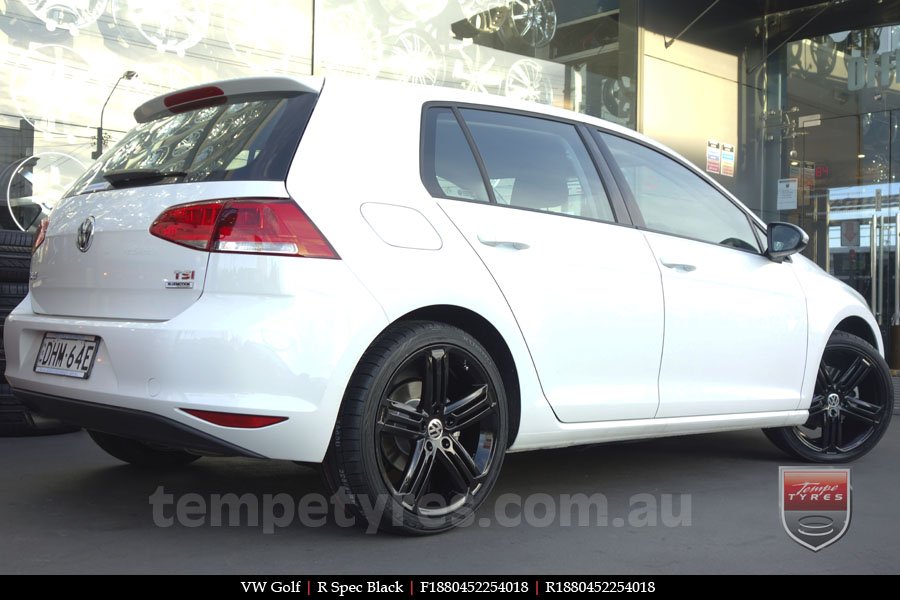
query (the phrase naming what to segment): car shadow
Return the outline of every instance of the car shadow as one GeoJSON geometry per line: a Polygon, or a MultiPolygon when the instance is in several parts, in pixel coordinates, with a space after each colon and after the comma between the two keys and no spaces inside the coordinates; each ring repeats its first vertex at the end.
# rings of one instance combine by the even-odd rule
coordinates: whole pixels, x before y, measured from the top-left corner
{"type": "MultiPolygon", "coordinates": [[[[275,504],[290,500],[295,506],[305,498],[330,504],[332,497],[316,469],[289,462],[246,459],[205,458],[184,467],[165,470],[140,469],[116,462],[94,447],[85,434],[65,436],[84,448],[79,457],[88,461],[89,465],[68,467],[65,472],[24,487],[19,500],[37,505],[65,505],[65,515],[76,515],[85,522],[114,523],[114,527],[152,530],[169,527],[213,527],[211,507],[216,498],[231,494],[256,501],[256,524],[243,507],[233,529],[258,534],[262,532],[266,498],[275,504]],[[196,500],[205,504],[206,510],[169,522],[179,500],[196,508],[196,500]],[[166,494],[172,497],[162,511],[163,521],[159,522],[151,504],[154,494],[166,494]]],[[[771,472],[773,464],[787,464],[789,459],[772,446],[759,431],[745,431],[564,448],[508,455],[492,498],[512,494],[522,498],[536,493],[555,495],[602,492],[611,502],[624,501],[638,493],[682,493],[707,488],[719,478],[759,477],[760,471],[771,472]]],[[[363,530],[348,526],[331,511],[326,518],[312,520],[313,528],[332,535],[359,536],[363,530]]],[[[228,525],[231,512],[223,512],[220,523],[228,525]]],[[[274,519],[282,518],[276,506],[274,519]]],[[[279,530],[284,526],[277,523],[272,529],[279,530]]]]}

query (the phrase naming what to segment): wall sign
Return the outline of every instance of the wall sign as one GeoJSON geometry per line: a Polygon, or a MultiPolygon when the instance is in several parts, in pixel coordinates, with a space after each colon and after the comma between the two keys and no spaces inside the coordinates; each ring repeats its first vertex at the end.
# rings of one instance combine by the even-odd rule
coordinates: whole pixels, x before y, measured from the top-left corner
{"type": "Polygon", "coordinates": [[[786,179],[778,179],[777,210],[793,210],[797,209],[798,203],[798,180],[795,178],[790,178],[786,179]]]}
{"type": "Polygon", "coordinates": [[[892,80],[896,78],[897,67],[900,63],[900,48],[894,51],[862,57],[849,57],[847,61],[848,91],[857,91],[866,88],[885,88],[890,87],[892,80]]]}
{"type": "Polygon", "coordinates": [[[721,146],[721,175],[729,177],[734,177],[735,157],[735,147],[731,144],[723,144],[721,146]]]}
{"type": "Polygon", "coordinates": [[[841,247],[858,247],[860,240],[860,222],[856,220],[841,221],[840,235],[841,233],[841,247]]]}
{"type": "Polygon", "coordinates": [[[709,139],[707,143],[706,160],[706,171],[715,174],[719,174],[721,170],[722,152],[720,143],[709,139]]]}

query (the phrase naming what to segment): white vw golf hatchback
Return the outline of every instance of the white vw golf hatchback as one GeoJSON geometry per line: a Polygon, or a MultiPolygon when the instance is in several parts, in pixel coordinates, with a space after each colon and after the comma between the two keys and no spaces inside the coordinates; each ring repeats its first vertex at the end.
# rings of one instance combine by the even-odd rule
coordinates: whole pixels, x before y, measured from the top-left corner
{"type": "Polygon", "coordinates": [[[105,451],[136,466],[177,466],[204,456],[240,456],[322,463],[330,486],[346,489],[349,507],[363,517],[362,501],[389,500],[380,528],[421,534],[446,530],[471,513],[490,493],[507,452],[598,442],[761,427],[778,447],[801,460],[831,463],[854,460],[875,447],[892,417],[892,386],[877,325],[861,297],[800,255],[808,236],[790,223],[763,224],[731,195],[682,158],[631,131],[572,112],[451,90],[359,81],[254,78],[219,82],[155,98],[135,110],[137,126],[88,170],[60,202],[36,241],[29,295],[5,322],[7,377],[19,397],[38,413],[83,425],[105,451]]]}

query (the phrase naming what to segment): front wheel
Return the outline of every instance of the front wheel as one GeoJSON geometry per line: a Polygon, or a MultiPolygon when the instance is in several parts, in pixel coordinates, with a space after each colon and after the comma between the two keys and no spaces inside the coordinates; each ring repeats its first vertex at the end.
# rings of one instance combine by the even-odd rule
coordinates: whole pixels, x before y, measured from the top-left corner
{"type": "Polygon", "coordinates": [[[839,331],[833,334],[826,346],[819,368],[808,420],[803,425],[763,430],[767,437],[778,447],[789,454],[807,462],[832,463],[849,462],[866,454],[876,445],[887,429],[892,415],[893,403],[893,387],[889,368],[876,349],[859,337],[839,331]]]}
{"type": "Polygon", "coordinates": [[[324,467],[326,479],[337,494],[343,492],[354,517],[382,530],[410,534],[437,533],[461,524],[486,499],[498,477],[508,440],[508,415],[506,395],[500,373],[487,351],[466,332],[446,324],[417,321],[394,325],[375,340],[358,365],[347,388],[324,467]]]}

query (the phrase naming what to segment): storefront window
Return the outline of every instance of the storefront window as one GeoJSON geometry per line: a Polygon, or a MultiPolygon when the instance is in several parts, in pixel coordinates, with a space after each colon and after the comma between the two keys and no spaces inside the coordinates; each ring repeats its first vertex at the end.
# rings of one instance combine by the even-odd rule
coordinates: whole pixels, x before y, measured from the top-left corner
{"type": "Polygon", "coordinates": [[[357,1],[323,0],[317,3],[315,56],[317,73],[340,73],[460,88],[485,93],[503,95],[567,108],[605,118],[635,128],[635,61],[634,0],[403,0],[357,1]]]}
{"type": "Polygon", "coordinates": [[[29,228],[54,205],[71,183],[92,163],[97,147],[97,133],[103,111],[103,149],[109,149],[135,124],[131,113],[139,104],[164,92],[206,81],[267,73],[309,75],[312,57],[312,0],[268,0],[252,4],[239,0],[60,0],[53,2],[29,0],[7,0],[0,4],[0,221],[2,228],[29,228]],[[135,73],[129,79],[122,75],[128,71],[135,73]]]}
{"type": "Polygon", "coordinates": [[[49,211],[75,178],[90,165],[99,145],[108,150],[134,123],[131,112],[142,102],[167,91],[207,81],[259,74],[315,75],[341,74],[466,89],[561,106],[636,128],[636,0],[267,0],[252,4],[239,0],[61,0],[52,3],[29,0],[8,0],[0,5],[0,198],[0,227],[28,229],[49,211]],[[103,136],[97,143],[102,111],[103,136]]]}
{"type": "Polygon", "coordinates": [[[863,294],[888,337],[890,327],[900,325],[897,288],[897,245],[900,162],[900,26],[887,25],[828,34],[791,43],[787,50],[787,107],[783,139],[782,183],[797,191],[780,196],[778,207],[781,219],[798,223],[811,234],[809,256],[834,275],[863,294]]]}

